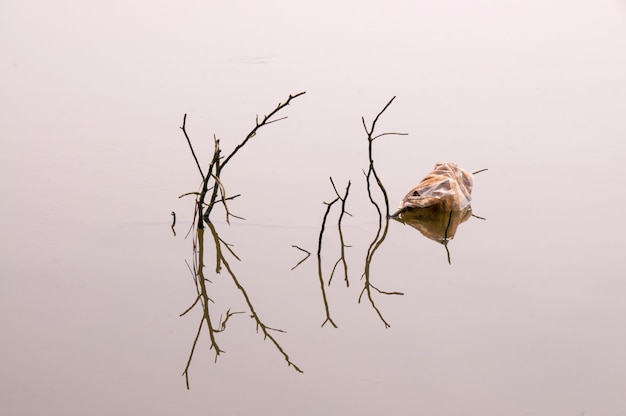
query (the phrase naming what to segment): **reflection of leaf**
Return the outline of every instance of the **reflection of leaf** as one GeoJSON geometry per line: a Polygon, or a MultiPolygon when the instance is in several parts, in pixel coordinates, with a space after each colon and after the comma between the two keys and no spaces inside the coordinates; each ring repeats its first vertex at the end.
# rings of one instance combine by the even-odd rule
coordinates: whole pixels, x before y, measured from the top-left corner
{"type": "Polygon", "coordinates": [[[393,218],[397,221],[410,226],[418,230],[421,234],[430,239],[438,242],[444,244],[453,239],[460,224],[468,220],[472,215],[471,205],[464,209],[455,211],[447,210],[442,210],[436,207],[420,208],[407,210],[393,218]]]}
{"type": "Polygon", "coordinates": [[[453,239],[460,224],[468,220],[472,215],[471,206],[468,205],[464,210],[443,210],[438,206],[423,208],[408,209],[393,218],[395,220],[408,225],[418,230],[421,234],[430,239],[438,242],[444,245],[447,255],[448,263],[451,264],[450,252],[448,248],[448,242],[453,239]]]}

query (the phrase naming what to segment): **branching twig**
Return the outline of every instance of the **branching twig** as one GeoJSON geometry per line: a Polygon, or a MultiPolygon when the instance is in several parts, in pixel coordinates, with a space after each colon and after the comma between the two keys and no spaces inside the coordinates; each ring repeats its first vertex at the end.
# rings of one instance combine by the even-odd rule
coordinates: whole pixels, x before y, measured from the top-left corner
{"type": "Polygon", "coordinates": [[[230,317],[236,314],[241,314],[245,313],[240,311],[238,312],[231,312],[229,308],[226,313],[226,317],[222,320],[220,319],[219,329],[215,329],[215,332],[221,332],[225,331],[227,322],[230,317]]]}
{"type": "Polygon", "coordinates": [[[268,124],[282,120],[288,117],[283,117],[279,119],[274,120],[270,120],[273,116],[285,107],[290,104],[291,100],[305,94],[307,92],[301,92],[294,95],[289,95],[288,99],[283,103],[279,103],[277,107],[271,112],[263,118],[263,119],[260,123],[257,115],[256,125],[241,143],[235,147],[231,154],[226,157],[222,165],[222,169],[232,158],[248,141],[250,139],[255,136],[258,130],[262,127],[268,124]]]}
{"type": "Polygon", "coordinates": [[[235,259],[240,260],[231,247],[219,237],[210,219],[210,214],[217,203],[221,203],[224,207],[228,224],[230,217],[240,218],[230,212],[227,202],[239,196],[227,197],[222,178],[222,173],[225,166],[250,139],[255,136],[260,128],[264,126],[286,118],[272,119],[279,111],[288,105],[295,98],[306,93],[302,92],[295,95],[290,95],[285,103],[279,103],[277,107],[260,121],[257,116],[255,126],[242,142],[238,144],[226,158],[222,159],[219,139],[214,135],[214,149],[212,159],[204,173],[186,129],[186,113],[183,118],[182,130],[202,179],[199,192],[190,192],[180,196],[194,195],[196,197],[194,213],[191,229],[195,226],[197,232],[193,242],[193,248],[194,258],[192,272],[196,286],[197,296],[192,305],[183,312],[181,316],[186,314],[199,304],[202,308],[202,315],[183,374],[185,377],[187,388],[189,388],[189,369],[202,329],[205,323],[209,333],[210,349],[214,350],[216,359],[224,351],[217,345],[216,334],[225,331],[227,322],[232,316],[243,312],[232,312],[227,309],[225,318],[221,318],[217,327],[212,324],[209,305],[212,301],[209,296],[207,286],[210,281],[204,276],[205,262],[205,254],[204,239],[205,223],[208,225],[214,240],[216,265],[215,272],[220,273],[223,265],[245,300],[257,326],[263,332],[264,338],[270,339],[283,356],[289,365],[294,367],[299,372],[303,372],[289,358],[281,346],[269,331],[281,331],[265,325],[259,318],[245,290],[236,277],[224,254],[224,247],[235,259]]]}
{"type": "Polygon", "coordinates": [[[373,286],[370,281],[370,268],[375,253],[382,244],[386,237],[388,231],[389,221],[389,203],[386,191],[374,167],[373,150],[373,141],[378,138],[387,135],[405,135],[405,133],[385,133],[374,135],[375,128],[379,118],[391,104],[396,97],[394,96],[376,116],[369,129],[366,124],[364,116],[362,119],[362,124],[367,134],[369,165],[368,171],[364,173],[366,177],[368,196],[371,202],[375,207],[378,213],[379,219],[379,224],[377,232],[368,249],[366,256],[363,276],[365,280],[364,286],[359,297],[359,303],[365,292],[371,305],[386,327],[390,326],[376,305],[372,296],[372,288],[382,294],[403,294],[399,292],[383,292],[373,286]],[[385,214],[384,219],[381,211],[372,194],[371,185],[371,177],[373,176],[383,196],[385,205],[385,214]]]}
{"type": "Polygon", "coordinates": [[[374,167],[373,152],[373,141],[377,138],[387,135],[406,135],[406,133],[384,133],[374,136],[373,136],[378,120],[395,99],[395,95],[377,115],[372,123],[370,128],[368,129],[364,117],[362,117],[362,123],[366,133],[367,133],[368,145],[369,167],[368,171],[366,175],[368,184],[368,193],[372,202],[376,207],[380,217],[382,215],[378,206],[374,201],[371,195],[370,185],[370,176],[374,176],[378,186],[383,195],[386,209],[386,216],[389,217],[389,203],[386,191],[374,167]]]}

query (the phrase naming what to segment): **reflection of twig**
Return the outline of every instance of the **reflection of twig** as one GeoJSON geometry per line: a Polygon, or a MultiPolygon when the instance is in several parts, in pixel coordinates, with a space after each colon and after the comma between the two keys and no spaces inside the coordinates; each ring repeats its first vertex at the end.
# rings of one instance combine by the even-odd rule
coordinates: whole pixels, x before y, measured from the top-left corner
{"type": "MultiPolygon", "coordinates": [[[[209,308],[209,299],[206,287],[206,280],[204,276],[204,227],[197,226],[197,238],[198,250],[196,254],[198,261],[197,268],[195,271],[196,282],[199,293],[198,297],[201,301],[203,313],[190,353],[187,363],[183,373],[185,377],[187,388],[189,388],[189,369],[204,322],[206,322],[210,340],[210,349],[214,349],[216,359],[222,351],[217,344],[215,337],[215,331],[211,321],[211,316],[209,308]]],[[[183,314],[187,313],[191,308],[188,308],[183,314]]],[[[197,298],[192,307],[198,302],[197,298]]]]}
{"type": "MultiPolygon", "coordinates": [[[[263,334],[265,339],[269,339],[279,351],[287,362],[288,365],[294,367],[295,370],[302,373],[301,369],[289,359],[289,357],[278,342],[269,332],[271,330],[279,332],[285,332],[283,331],[269,327],[263,323],[256,312],[252,303],[245,289],[240,283],[225,257],[223,255],[221,250],[217,250],[218,252],[219,260],[224,266],[231,278],[233,282],[244,298],[253,319],[254,319],[258,330],[260,329],[263,334]]],[[[212,223],[210,221],[208,225],[213,236],[216,247],[222,244],[222,241],[219,237],[212,223]]],[[[225,329],[226,319],[222,324],[222,329],[225,329]]]]}
{"type": "Polygon", "coordinates": [[[176,215],[174,211],[171,212],[172,217],[172,221],[171,228],[174,236],[176,236],[175,228],[176,220],[176,215]]]}
{"type": "Polygon", "coordinates": [[[374,287],[370,281],[370,267],[375,253],[382,244],[386,237],[389,224],[389,203],[386,191],[374,167],[373,152],[373,141],[377,138],[387,135],[405,135],[405,133],[384,133],[374,136],[375,127],[379,118],[396,98],[395,95],[376,116],[369,129],[366,124],[364,116],[362,119],[362,124],[367,134],[369,165],[368,171],[364,173],[366,177],[368,196],[371,202],[375,207],[378,213],[379,219],[379,224],[377,232],[368,249],[366,256],[363,276],[365,280],[364,286],[359,297],[359,303],[365,292],[370,303],[386,327],[390,326],[376,305],[372,296],[372,288],[382,294],[387,294],[402,295],[402,292],[388,292],[382,291],[374,287]],[[371,189],[371,177],[373,176],[383,196],[385,205],[385,214],[384,219],[380,208],[373,197],[371,189]]]}
{"type": "Polygon", "coordinates": [[[231,312],[229,308],[226,313],[226,317],[222,320],[220,317],[220,320],[219,329],[215,329],[215,332],[221,332],[225,331],[227,322],[230,317],[236,314],[241,314],[245,313],[240,311],[238,312],[231,312]]]}
{"type": "Polygon", "coordinates": [[[364,273],[362,274],[365,281],[364,286],[359,297],[359,304],[364,293],[367,294],[367,297],[371,305],[381,320],[387,328],[391,326],[389,324],[384,318],[380,310],[376,305],[371,292],[372,288],[379,293],[387,295],[403,295],[403,292],[391,292],[383,291],[375,287],[371,284],[370,273],[370,268],[374,255],[385,239],[388,231],[389,221],[389,217],[384,217],[384,228],[380,222],[379,224],[379,228],[376,236],[370,245],[366,256],[364,273]],[[381,229],[384,229],[381,235],[381,229]]]}
{"type": "Polygon", "coordinates": [[[181,317],[185,315],[191,310],[192,310],[201,298],[199,295],[192,304],[191,306],[190,306],[183,312],[179,315],[181,317]]]}
{"type": "Polygon", "coordinates": [[[310,257],[311,253],[308,251],[296,245],[293,245],[291,246],[297,249],[306,253],[306,256],[301,260],[294,266],[290,269],[293,270],[310,257]]]}
{"type": "Polygon", "coordinates": [[[345,256],[345,248],[348,247],[345,243],[342,230],[342,221],[344,214],[350,215],[345,209],[346,200],[348,196],[351,183],[348,182],[344,196],[340,195],[331,176],[330,180],[336,195],[335,199],[329,203],[324,202],[327,206],[321,225],[318,243],[317,257],[318,261],[318,275],[325,309],[326,319],[322,324],[322,328],[328,321],[333,327],[337,327],[330,315],[329,306],[326,294],[322,266],[321,256],[323,239],[326,223],[330,212],[333,205],[341,200],[341,212],[338,219],[338,230],[341,248],[339,258],[333,267],[328,282],[329,286],[337,267],[341,263],[343,263],[344,275],[344,279],[347,286],[349,286],[347,262],[345,256]]]}
{"type": "Polygon", "coordinates": [[[333,201],[329,203],[325,203],[327,206],[326,211],[324,215],[319,236],[318,243],[317,257],[318,261],[318,275],[325,309],[326,317],[325,321],[321,324],[322,328],[328,321],[333,327],[337,328],[337,326],[331,318],[329,308],[328,301],[326,296],[325,287],[322,270],[322,266],[321,255],[323,236],[325,228],[326,221],[332,206],[335,203],[339,200],[339,196],[333,200],[333,201]]]}

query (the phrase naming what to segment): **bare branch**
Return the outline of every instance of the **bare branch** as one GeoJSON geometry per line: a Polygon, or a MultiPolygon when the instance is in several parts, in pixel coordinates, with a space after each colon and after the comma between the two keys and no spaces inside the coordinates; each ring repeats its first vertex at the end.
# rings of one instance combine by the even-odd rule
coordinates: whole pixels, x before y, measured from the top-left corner
{"type": "Polygon", "coordinates": [[[193,147],[189,137],[186,130],[186,121],[187,115],[185,112],[183,120],[183,125],[180,127],[183,132],[188,144],[192,154],[200,173],[203,180],[205,179],[205,177],[201,168],[193,147]]]}
{"type": "Polygon", "coordinates": [[[372,137],[372,141],[380,137],[386,136],[389,135],[406,136],[409,134],[407,133],[390,132],[388,133],[383,133],[376,136],[372,137]]]}
{"type": "Polygon", "coordinates": [[[272,122],[278,121],[281,119],[270,121],[271,117],[290,104],[291,100],[305,94],[307,92],[301,92],[294,95],[290,95],[285,103],[279,103],[277,107],[271,112],[263,118],[263,120],[259,123],[257,115],[256,126],[252,130],[240,144],[236,146],[234,150],[226,157],[222,165],[223,168],[232,158],[248,141],[250,139],[255,136],[258,130],[262,127],[272,122]]]}
{"type": "Polygon", "coordinates": [[[184,197],[187,196],[193,195],[198,196],[201,194],[198,192],[189,192],[184,194],[183,194],[178,197],[179,199],[184,197]]]}

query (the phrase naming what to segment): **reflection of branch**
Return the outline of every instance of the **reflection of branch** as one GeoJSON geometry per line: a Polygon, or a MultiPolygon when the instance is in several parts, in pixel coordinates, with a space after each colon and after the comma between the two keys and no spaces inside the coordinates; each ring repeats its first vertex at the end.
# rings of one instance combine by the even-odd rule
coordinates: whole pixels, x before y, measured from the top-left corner
{"type": "Polygon", "coordinates": [[[229,308],[226,313],[226,317],[222,320],[220,317],[220,321],[219,328],[214,330],[216,332],[221,332],[225,331],[227,322],[230,317],[236,314],[242,314],[245,312],[231,312],[229,308]]]}
{"type": "Polygon", "coordinates": [[[391,292],[383,291],[375,287],[371,284],[370,273],[370,268],[374,255],[385,239],[388,231],[389,219],[387,216],[384,220],[384,229],[381,235],[382,223],[383,219],[379,225],[378,231],[376,236],[370,245],[366,256],[365,265],[363,276],[365,280],[364,286],[359,297],[359,304],[364,293],[367,293],[367,298],[381,320],[387,328],[390,326],[376,305],[372,296],[372,288],[379,293],[387,295],[403,295],[403,292],[391,292]]]}
{"type": "Polygon", "coordinates": [[[210,349],[214,349],[216,359],[222,351],[217,344],[214,333],[215,331],[211,321],[209,306],[210,301],[206,287],[206,280],[204,276],[204,228],[198,226],[197,233],[197,239],[198,249],[196,255],[198,260],[195,272],[196,284],[199,291],[198,297],[191,307],[182,314],[186,314],[200,299],[202,306],[203,314],[194,340],[186,366],[183,373],[185,377],[187,388],[189,388],[189,369],[204,322],[206,322],[209,334],[210,342],[210,349]]]}
{"type": "Polygon", "coordinates": [[[326,296],[325,287],[322,270],[322,266],[321,255],[323,236],[325,228],[326,221],[332,206],[335,203],[339,200],[339,196],[330,203],[324,203],[328,206],[324,215],[319,236],[318,243],[317,260],[318,258],[318,275],[325,309],[326,317],[325,321],[321,324],[322,328],[328,321],[333,327],[337,328],[337,326],[331,318],[329,308],[328,301],[326,296]]]}
{"type": "MultiPolygon", "coordinates": [[[[302,373],[301,369],[289,359],[289,357],[278,342],[269,331],[271,330],[279,332],[285,332],[283,331],[269,327],[263,323],[256,312],[252,303],[245,289],[240,283],[225,257],[223,255],[221,250],[217,250],[219,258],[218,259],[225,267],[233,282],[244,298],[253,319],[255,320],[257,331],[260,329],[263,334],[265,339],[269,339],[284,357],[289,366],[293,366],[296,371],[302,373]]],[[[223,242],[219,237],[213,225],[210,221],[208,225],[213,236],[216,247],[220,246],[223,242]]],[[[225,329],[226,320],[229,318],[227,313],[227,317],[222,324],[222,330],[225,329]]]]}
{"type": "Polygon", "coordinates": [[[368,145],[369,167],[367,173],[364,173],[366,177],[368,196],[371,202],[375,207],[378,213],[379,219],[379,224],[377,232],[368,249],[365,261],[365,267],[363,275],[365,282],[364,286],[359,297],[359,303],[365,292],[370,303],[386,327],[390,326],[387,321],[383,318],[382,314],[376,305],[372,296],[372,288],[381,294],[392,295],[404,295],[400,292],[388,292],[382,291],[373,286],[370,281],[370,267],[375,253],[382,244],[386,237],[389,224],[389,203],[386,191],[374,167],[373,152],[373,141],[378,138],[387,135],[407,135],[404,133],[384,133],[374,136],[375,127],[379,118],[396,98],[395,95],[376,116],[369,129],[366,124],[364,116],[362,119],[363,126],[367,135],[368,145]],[[380,208],[374,199],[371,190],[371,178],[373,176],[383,196],[385,204],[385,214],[384,219],[380,208]]]}
{"type": "Polygon", "coordinates": [[[341,200],[341,211],[339,215],[337,226],[341,248],[339,258],[333,267],[328,282],[329,286],[338,265],[342,262],[344,273],[344,279],[347,286],[349,286],[347,262],[345,256],[345,248],[348,247],[345,243],[342,230],[342,221],[344,214],[352,215],[345,210],[346,202],[351,184],[349,181],[344,196],[340,195],[331,176],[330,180],[336,195],[335,199],[329,203],[324,202],[327,206],[322,222],[318,242],[317,259],[318,257],[318,274],[326,315],[326,320],[322,323],[322,327],[329,321],[333,327],[337,327],[330,315],[328,301],[326,295],[322,268],[321,253],[324,233],[327,219],[333,205],[341,200]]]}
{"type": "Polygon", "coordinates": [[[310,257],[311,253],[308,251],[296,245],[292,245],[292,247],[297,249],[301,251],[306,253],[306,256],[301,260],[293,267],[290,269],[293,270],[297,268],[297,267],[310,257]]]}

